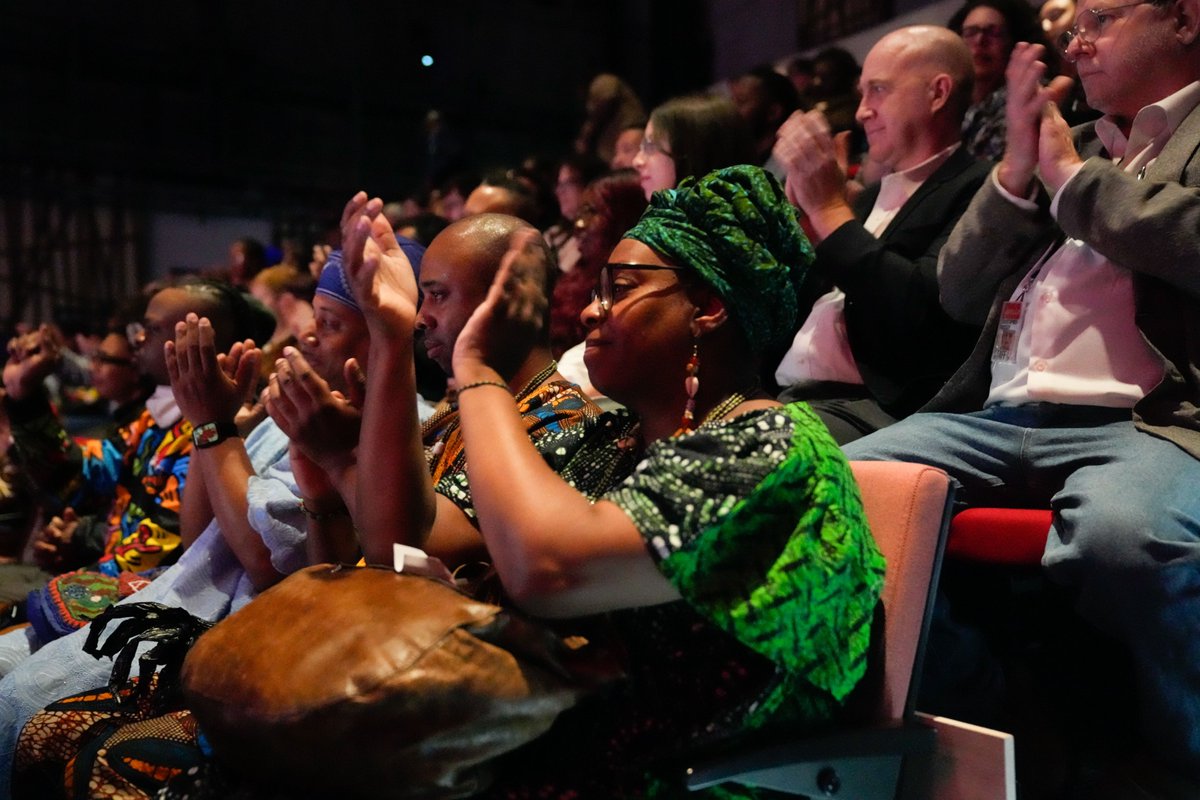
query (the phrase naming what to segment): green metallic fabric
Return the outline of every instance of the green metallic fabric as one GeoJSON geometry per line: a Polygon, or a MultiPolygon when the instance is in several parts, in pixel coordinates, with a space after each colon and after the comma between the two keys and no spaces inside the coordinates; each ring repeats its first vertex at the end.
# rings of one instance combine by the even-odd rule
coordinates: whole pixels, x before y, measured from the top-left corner
{"type": "Polygon", "coordinates": [[[699,179],[687,178],[675,189],[656,192],[639,223],[625,235],[647,245],[673,264],[690,268],[722,298],[733,320],[743,330],[751,347],[759,353],[790,341],[801,321],[799,296],[814,258],[813,248],[799,225],[794,210],[776,179],[758,167],[743,165],[717,170],[699,179]]]}

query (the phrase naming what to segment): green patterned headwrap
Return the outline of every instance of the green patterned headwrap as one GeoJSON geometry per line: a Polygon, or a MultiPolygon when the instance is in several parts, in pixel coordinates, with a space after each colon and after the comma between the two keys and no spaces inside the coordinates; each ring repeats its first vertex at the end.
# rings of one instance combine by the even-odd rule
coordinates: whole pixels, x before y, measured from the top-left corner
{"type": "Polygon", "coordinates": [[[641,219],[625,236],[644,243],[672,264],[690,268],[719,295],[734,322],[743,330],[751,347],[758,353],[788,342],[799,326],[799,295],[815,255],[778,180],[758,167],[744,165],[716,170],[701,178],[686,178],[677,189],[656,192],[641,219]]]}

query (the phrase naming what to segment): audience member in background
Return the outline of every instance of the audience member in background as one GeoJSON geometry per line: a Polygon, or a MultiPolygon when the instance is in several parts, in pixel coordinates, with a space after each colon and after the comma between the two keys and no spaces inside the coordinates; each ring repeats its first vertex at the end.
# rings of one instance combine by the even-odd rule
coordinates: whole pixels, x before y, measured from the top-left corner
{"type": "Polygon", "coordinates": [[[810,92],[814,79],[814,65],[812,59],[801,56],[795,56],[787,62],[785,73],[795,89],[800,103],[800,110],[810,110],[813,103],[810,92]]]}
{"type": "Polygon", "coordinates": [[[258,344],[263,356],[259,360],[260,378],[265,381],[273,370],[273,363],[280,355],[284,347],[295,344],[300,334],[311,326],[313,316],[312,299],[316,284],[308,273],[302,273],[289,266],[277,265],[263,270],[251,281],[249,289],[251,295],[265,306],[272,314],[276,321],[275,329],[268,341],[258,344]]]}
{"type": "Polygon", "coordinates": [[[560,164],[555,191],[559,213],[557,222],[542,233],[554,253],[560,270],[567,273],[573,271],[580,255],[576,224],[581,200],[586,186],[607,170],[605,163],[588,156],[575,156],[564,159],[560,164]]]}
{"type": "MultiPolygon", "coordinates": [[[[123,457],[129,426],[144,413],[146,400],[154,390],[153,381],[139,371],[133,357],[133,350],[124,332],[113,332],[105,336],[91,358],[91,381],[101,399],[105,402],[108,415],[107,429],[91,440],[89,445],[116,463],[123,457]]],[[[45,573],[42,584],[52,575],[80,565],[71,559],[72,551],[63,548],[57,536],[64,534],[71,522],[76,521],[76,513],[88,513],[85,505],[78,510],[63,511],[62,517],[54,517],[32,544],[31,555],[34,561],[45,573]]],[[[107,510],[107,498],[96,503],[95,511],[107,510]]]]}
{"type": "Polygon", "coordinates": [[[829,47],[818,53],[813,60],[813,78],[809,91],[813,104],[813,110],[820,110],[825,116],[832,131],[836,133],[856,128],[855,115],[859,100],[857,89],[860,69],[857,60],[849,51],[839,47],[829,47]]]}
{"type": "Polygon", "coordinates": [[[613,157],[609,163],[610,169],[615,170],[632,168],[634,159],[637,154],[644,136],[645,120],[641,119],[627,126],[620,131],[616,140],[613,157]]]}
{"type": "Polygon", "coordinates": [[[451,222],[461,219],[466,213],[465,206],[466,199],[480,183],[477,177],[463,173],[448,177],[431,196],[431,210],[451,222]]]}
{"type": "Polygon", "coordinates": [[[815,271],[822,291],[774,374],[786,400],[807,400],[841,444],[891,424],[925,404],[969,354],[979,328],[952,321],[939,304],[937,261],[941,248],[987,175],[989,165],[978,161],[961,146],[960,125],[970,99],[972,72],[970,52],[953,32],[936,26],[911,26],[886,35],[868,54],[862,69],[862,97],[857,118],[867,132],[870,159],[884,166],[888,174],[851,203],[846,194],[844,166],[822,112],[796,113],[782,128],[776,154],[788,168],[787,193],[806,214],[816,247],[815,271]]]}
{"type": "Polygon", "coordinates": [[[134,359],[133,349],[124,330],[114,330],[106,334],[90,357],[92,383],[101,397],[107,404],[107,409],[116,419],[129,418],[126,409],[141,405],[154,388],[147,377],[141,374],[134,359]]]}
{"type": "Polygon", "coordinates": [[[969,0],[950,19],[948,27],[961,35],[971,51],[974,67],[974,85],[971,105],[963,121],[963,140],[968,152],[977,157],[998,160],[1003,154],[1005,142],[1005,103],[1006,95],[1005,72],[1015,42],[1039,43],[1042,39],[1035,11],[1026,0],[969,0]]]}
{"type": "Polygon", "coordinates": [[[647,201],[655,191],[675,187],[685,177],[702,175],[724,166],[754,163],[755,157],[748,126],[728,99],[717,95],[691,95],[670,100],[654,109],[650,116],[639,151],[633,162],[647,201]]]}
{"type": "MultiPolygon", "coordinates": [[[[12,568],[20,562],[33,526],[37,508],[37,504],[18,467],[11,458],[11,441],[6,420],[0,418],[0,567],[12,568]]],[[[44,582],[44,573],[34,565],[24,565],[29,580],[4,580],[10,586],[0,586],[0,630],[21,620],[17,604],[23,601],[26,593],[44,582]]]]}
{"type": "Polygon", "coordinates": [[[126,426],[141,415],[146,400],[154,389],[153,380],[139,371],[131,345],[125,332],[121,330],[108,333],[100,342],[90,358],[91,382],[106,406],[106,412],[118,428],[126,426]]]}
{"type": "Polygon", "coordinates": [[[482,183],[469,194],[464,205],[464,217],[487,213],[506,214],[535,224],[537,217],[535,195],[526,184],[503,173],[486,176],[482,183]]]}
{"type": "Polygon", "coordinates": [[[585,118],[575,140],[574,149],[576,153],[596,157],[608,164],[614,157],[616,140],[621,131],[645,118],[645,112],[641,102],[632,88],[618,76],[605,73],[596,76],[590,83],[585,104],[585,118]]]}
{"type": "MultiPolygon", "coordinates": [[[[1076,13],[1076,5],[1075,0],[1046,0],[1041,4],[1038,14],[1038,18],[1045,42],[1049,45],[1056,45],[1062,35],[1068,31],[1074,24],[1076,13]]],[[[1073,63],[1064,58],[1059,58],[1062,64],[1071,64],[1070,70],[1074,72],[1073,63]]]]}
{"type": "Polygon", "coordinates": [[[555,193],[561,165],[560,159],[537,154],[531,154],[522,158],[519,165],[504,172],[504,177],[523,184],[528,190],[534,202],[534,211],[532,216],[525,220],[544,231],[559,220],[559,205],[555,193]]]}
{"type": "Polygon", "coordinates": [[[624,170],[594,180],[584,192],[577,221],[580,253],[580,259],[575,270],[559,279],[555,285],[551,299],[550,320],[551,349],[560,362],[560,372],[570,380],[580,385],[589,396],[595,397],[599,394],[592,385],[583,361],[584,342],[588,329],[581,317],[583,310],[589,305],[601,271],[616,244],[641,216],[647,204],[637,173],[632,170],[624,170]]]}
{"type": "Polygon", "coordinates": [[[254,277],[267,266],[266,249],[262,243],[252,238],[240,238],[230,245],[229,252],[229,260],[226,277],[230,283],[239,288],[246,288],[254,277]]]}
{"type": "Polygon", "coordinates": [[[753,163],[762,166],[782,181],[786,170],[774,160],[772,152],[778,128],[800,106],[798,94],[790,81],[769,66],[759,66],[740,76],[731,83],[731,98],[738,112],[747,123],[754,146],[756,159],[753,163]]]}
{"type": "MultiPolygon", "coordinates": [[[[390,202],[386,204],[381,212],[395,230],[400,220],[406,216],[405,204],[398,202],[390,202]]],[[[417,208],[411,213],[417,213],[421,210],[417,208]]]]}
{"type": "Polygon", "coordinates": [[[308,266],[308,271],[313,280],[318,280],[324,268],[330,252],[334,249],[333,245],[325,243],[314,244],[308,266]]]}
{"type": "Polygon", "coordinates": [[[400,218],[395,224],[394,230],[397,236],[410,239],[424,246],[428,245],[450,223],[447,219],[431,212],[425,211],[415,215],[400,218]]]}

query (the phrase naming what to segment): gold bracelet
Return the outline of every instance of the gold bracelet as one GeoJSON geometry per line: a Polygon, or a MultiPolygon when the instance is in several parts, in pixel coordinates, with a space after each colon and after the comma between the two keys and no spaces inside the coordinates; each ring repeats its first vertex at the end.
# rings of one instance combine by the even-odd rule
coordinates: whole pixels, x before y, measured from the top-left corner
{"type": "Polygon", "coordinates": [[[307,517],[315,521],[321,521],[340,517],[349,516],[348,509],[343,505],[341,508],[328,511],[318,512],[312,510],[308,508],[304,499],[300,499],[299,506],[302,513],[307,517]]]}
{"type": "Polygon", "coordinates": [[[504,389],[507,393],[509,389],[508,385],[500,381],[488,380],[482,380],[466,384],[457,388],[457,395],[460,395],[467,390],[484,386],[495,386],[504,389]]]}

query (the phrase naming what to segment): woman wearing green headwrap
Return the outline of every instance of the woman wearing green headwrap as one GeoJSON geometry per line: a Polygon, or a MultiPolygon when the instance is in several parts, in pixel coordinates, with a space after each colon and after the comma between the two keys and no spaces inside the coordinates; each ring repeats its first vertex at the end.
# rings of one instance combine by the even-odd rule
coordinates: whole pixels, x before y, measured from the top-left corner
{"type": "MultiPolygon", "coordinates": [[[[509,253],[487,300],[473,315],[458,339],[453,360],[469,466],[460,491],[472,494],[478,523],[505,589],[522,608],[539,617],[572,618],[608,613],[622,637],[629,680],[565,713],[551,732],[504,763],[494,794],[506,796],[634,797],[679,791],[678,757],[706,743],[769,724],[816,725],[834,718],[862,674],[884,566],[866,527],[853,477],[840,451],[805,405],[781,406],[758,389],[759,356],[767,346],[790,336],[797,322],[797,300],[812,253],[778,184],[758,168],[735,166],[656,194],[641,221],[615,249],[583,318],[588,327],[586,362],[596,385],[630,410],[533,445],[523,431],[492,346],[515,326],[539,324],[545,300],[518,247],[509,253]]],[[[387,257],[367,246],[367,280],[386,281],[387,257]]]]}

